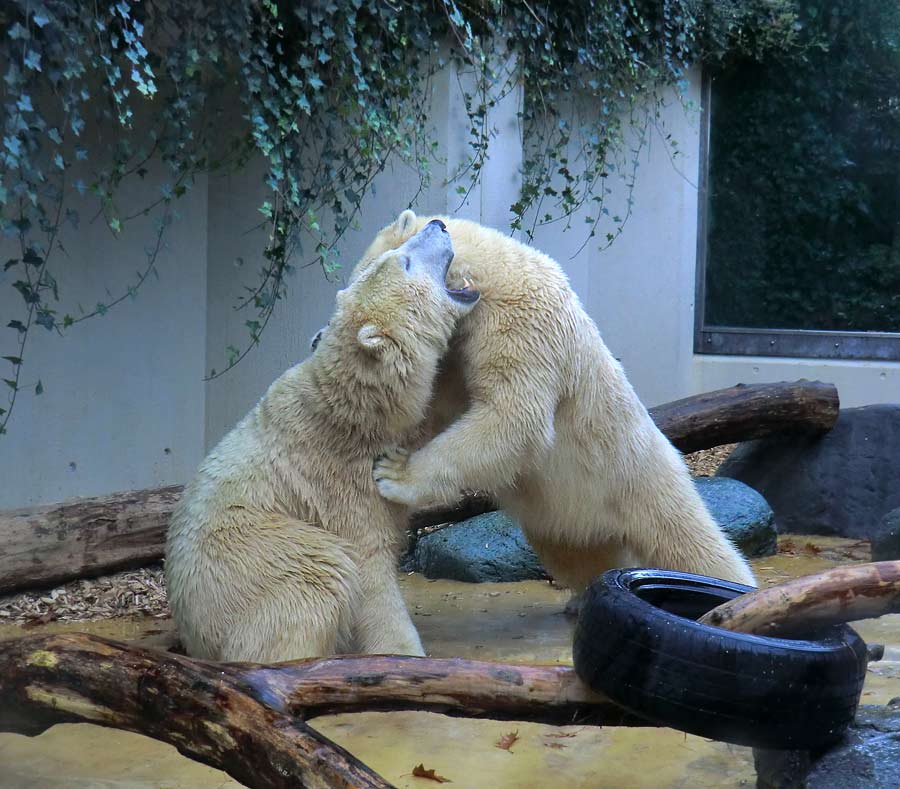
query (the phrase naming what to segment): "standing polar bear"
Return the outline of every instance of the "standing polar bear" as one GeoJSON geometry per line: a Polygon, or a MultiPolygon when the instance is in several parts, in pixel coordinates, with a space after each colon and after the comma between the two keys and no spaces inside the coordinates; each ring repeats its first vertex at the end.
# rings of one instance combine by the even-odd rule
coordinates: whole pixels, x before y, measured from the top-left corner
{"type": "Polygon", "coordinates": [[[445,226],[435,219],[404,243],[380,256],[339,296],[329,332],[313,355],[278,378],[257,405],[208,456],[185,492],[170,522],[166,550],[169,599],[183,643],[191,656],[216,660],[274,662],[351,650],[373,653],[425,654],[396,582],[397,553],[405,543],[406,510],[379,497],[371,475],[372,457],[388,446],[409,441],[425,416],[439,360],[445,352],[457,319],[479,299],[475,290],[448,290],[444,280],[454,252],[445,226]]]}
{"type": "MultiPolygon", "coordinates": [[[[384,498],[414,508],[456,501],[461,490],[487,490],[519,523],[550,574],[578,592],[606,568],[636,564],[692,572],[754,585],[751,568],[714,522],[695,489],[681,456],[654,424],[555,260],[498,232],[464,220],[445,219],[456,253],[449,277],[469,283],[481,293],[480,307],[458,323],[457,333],[435,385],[432,440],[412,453],[397,448],[376,461],[373,474],[384,498]]],[[[405,241],[429,221],[408,210],[376,237],[359,266],[405,241]]]]}

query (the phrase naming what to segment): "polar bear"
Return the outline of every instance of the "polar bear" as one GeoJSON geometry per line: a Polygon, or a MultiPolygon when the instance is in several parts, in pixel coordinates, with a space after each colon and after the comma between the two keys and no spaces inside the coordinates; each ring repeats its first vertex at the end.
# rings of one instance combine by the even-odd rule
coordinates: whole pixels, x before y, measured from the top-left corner
{"type": "MultiPolygon", "coordinates": [[[[480,307],[462,319],[436,382],[430,442],[411,452],[395,448],[376,461],[372,473],[385,499],[416,509],[456,501],[461,490],[488,491],[519,523],[550,574],[577,592],[609,567],[640,565],[686,571],[756,585],[749,565],[715,523],[695,489],[681,455],[656,427],[556,262],[544,254],[494,230],[463,220],[445,218],[456,252],[449,278],[469,284],[481,293],[480,307]]],[[[429,221],[408,210],[380,233],[363,256],[362,264],[399,245],[429,221]]]]}
{"type": "Polygon", "coordinates": [[[424,418],[439,360],[446,351],[456,320],[471,309],[479,296],[473,289],[447,289],[444,279],[454,251],[444,224],[435,219],[407,241],[373,260],[351,286],[339,293],[329,331],[313,355],[278,378],[252,411],[213,449],[186,490],[170,522],[166,548],[166,570],[170,603],[184,646],[191,656],[226,661],[274,662],[346,651],[424,655],[421,642],[403,601],[396,579],[398,553],[405,544],[406,509],[379,496],[371,476],[372,457],[388,446],[407,442],[424,418]]]}

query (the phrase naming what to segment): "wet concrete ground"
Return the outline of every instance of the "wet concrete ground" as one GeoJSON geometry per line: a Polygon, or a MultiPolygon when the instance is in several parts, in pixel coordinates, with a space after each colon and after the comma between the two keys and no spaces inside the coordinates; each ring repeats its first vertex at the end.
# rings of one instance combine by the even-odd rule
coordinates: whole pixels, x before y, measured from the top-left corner
{"type": "MultiPolygon", "coordinates": [[[[598,789],[605,787],[736,787],[756,784],[750,749],[713,742],[667,729],[570,727],[451,718],[423,712],[349,714],[316,718],[316,727],[362,759],[398,787],[431,787],[439,784],[410,775],[420,762],[463,789],[515,789],[558,786],[598,789]],[[519,737],[509,751],[498,749],[495,743],[512,731],[519,737]]],[[[429,654],[439,657],[455,656],[510,662],[570,664],[572,624],[561,614],[567,593],[540,582],[474,585],[409,576],[402,580],[405,595],[429,654]]],[[[180,756],[173,747],[129,733],[82,724],[57,725],[35,739],[0,733],[0,786],[4,789],[230,789],[241,786],[224,774],[180,756]]],[[[792,536],[781,540],[782,553],[753,562],[763,585],[844,563],[869,559],[863,548],[849,540],[792,536]]],[[[856,624],[866,641],[886,644],[884,660],[870,666],[862,703],[880,704],[900,695],[900,614],[856,624]]],[[[167,647],[175,640],[170,620],[120,619],[95,622],[48,624],[26,632],[84,631],[150,646],[167,647]]],[[[0,640],[26,633],[16,626],[0,626],[0,640]]]]}

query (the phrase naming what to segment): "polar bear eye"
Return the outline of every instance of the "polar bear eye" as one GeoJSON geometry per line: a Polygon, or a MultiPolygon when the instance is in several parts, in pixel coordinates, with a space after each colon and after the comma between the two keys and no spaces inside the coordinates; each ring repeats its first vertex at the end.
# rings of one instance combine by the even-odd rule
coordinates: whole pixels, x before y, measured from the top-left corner
{"type": "Polygon", "coordinates": [[[411,257],[408,255],[402,255],[401,262],[407,272],[409,272],[411,268],[411,257]]]}

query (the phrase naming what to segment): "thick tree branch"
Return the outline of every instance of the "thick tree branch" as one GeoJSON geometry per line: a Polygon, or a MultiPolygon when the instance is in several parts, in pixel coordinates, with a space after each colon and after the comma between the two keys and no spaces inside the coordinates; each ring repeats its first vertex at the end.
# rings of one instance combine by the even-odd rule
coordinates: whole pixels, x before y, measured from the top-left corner
{"type": "Polygon", "coordinates": [[[275,665],[217,664],[135,647],[84,634],[61,634],[0,641],[0,730],[35,736],[58,722],[86,722],[133,731],[172,744],[185,755],[215,767],[251,787],[385,787],[390,786],[355,758],[302,720],[327,713],[368,710],[423,709],[461,715],[560,723],[645,725],[581,683],[571,668],[510,665],[464,660],[373,656],[318,659],[275,665]]]}

